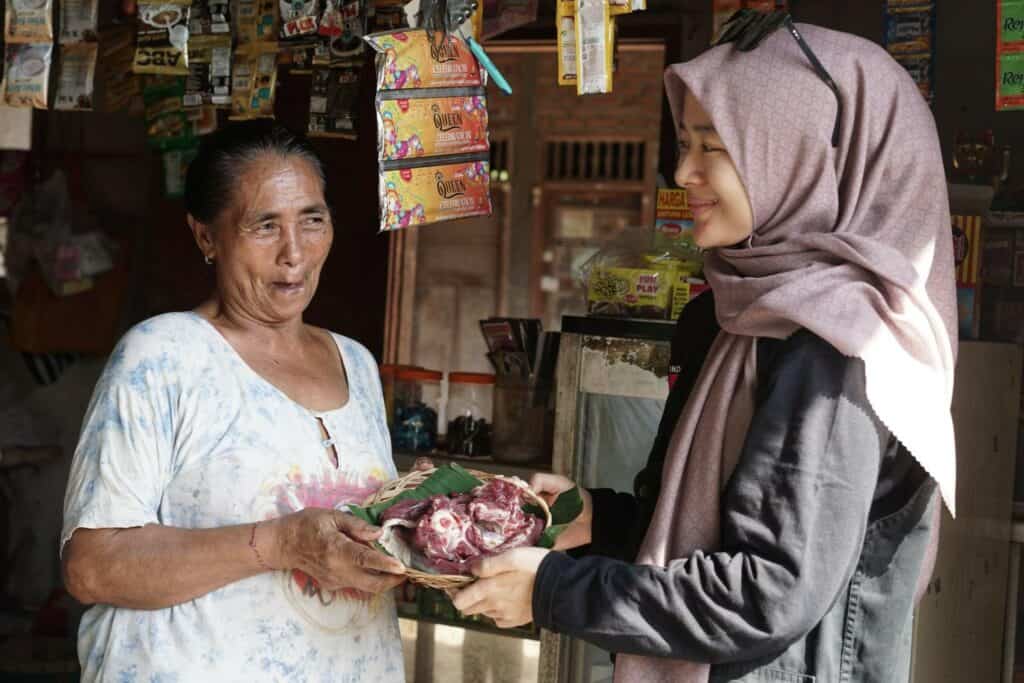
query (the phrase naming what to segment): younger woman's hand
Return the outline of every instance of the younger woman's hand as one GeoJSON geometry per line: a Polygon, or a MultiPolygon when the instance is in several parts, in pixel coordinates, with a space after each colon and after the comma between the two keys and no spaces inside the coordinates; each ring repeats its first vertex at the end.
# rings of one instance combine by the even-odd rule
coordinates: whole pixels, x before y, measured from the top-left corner
{"type": "Polygon", "coordinates": [[[453,599],[454,606],[466,616],[482,614],[491,618],[501,628],[510,628],[529,623],[533,620],[532,601],[534,582],[540,564],[550,551],[546,549],[521,547],[496,556],[483,559],[474,567],[474,574],[480,578],[468,587],[456,593],[453,599]]]}
{"type": "MultiPolygon", "coordinates": [[[[586,489],[580,487],[579,491],[583,504],[583,510],[577,519],[559,535],[554,546],[554,550],[564,550],[590,544],[592,532],[592,497],[586,489]]],[[[543,498],[551,506],[559,495],[577,486],[572,480],[560,475],[548,473],[535,473],[530,479],[530,487],[543,498]]]]}

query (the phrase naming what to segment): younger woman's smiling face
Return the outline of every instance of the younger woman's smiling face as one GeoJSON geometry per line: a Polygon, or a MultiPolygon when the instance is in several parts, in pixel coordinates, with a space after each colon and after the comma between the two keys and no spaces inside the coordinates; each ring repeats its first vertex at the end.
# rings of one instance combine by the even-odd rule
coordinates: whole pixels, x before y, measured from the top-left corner
{"type": "Polygon", "coordinates": [[[752,208],[746,189],[732,160],[707,113],[689,90],[684,99],[683,116],[679,129],[679,160],[675,175],[676,182],[687,189],[688,201],[694,217],[694,241],[701,248],[728,247],[743,242],[753,231],[752,208]]]}

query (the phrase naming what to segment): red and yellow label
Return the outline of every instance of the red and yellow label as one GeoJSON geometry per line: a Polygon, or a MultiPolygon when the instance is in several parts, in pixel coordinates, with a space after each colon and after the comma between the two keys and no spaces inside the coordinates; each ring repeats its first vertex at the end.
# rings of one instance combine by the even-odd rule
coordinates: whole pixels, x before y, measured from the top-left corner
{"type": "Polygon", "coordinates": [[[438,32],[432,42],[424,30],[411,30],[372,35],[365,39],[379,54],[378,91],[427,88],[476,87],[483,85],[479,65],[464,41],[455,35],[442,36],[438,32]]]}
{"type": "Polygon", "coordinates": [[[473,162],[382,171],[380,187],[382,212],[381,221],[381,231],[401,229],[417,225],[490,214],[491,206],[489,191],[489,171],[487,161],[473,162]]]}
{"type": "Polygon", "coordinates": [[[686,189],[675,189],[661,188],[657,190],[656,219],[661,220],[666,220],[671,219],[675,220],[692,219],[692,212],[689,210],[686,189]]]}
{"type": "Polygon", "coordinates": [[[482,96],[463,97],[381,100],[378,106],[380,159],[387,161],[422,157],[484,152],[489,149],[486,98],[482,96]]]}

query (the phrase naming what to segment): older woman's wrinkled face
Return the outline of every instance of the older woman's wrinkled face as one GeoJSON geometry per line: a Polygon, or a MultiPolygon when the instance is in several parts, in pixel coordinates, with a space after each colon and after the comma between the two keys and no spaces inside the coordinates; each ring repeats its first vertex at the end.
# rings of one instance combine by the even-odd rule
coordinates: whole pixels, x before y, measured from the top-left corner
{"type": "Polygon", "coordinates": [[[212,233],[213,254],[209,254],[217,263],[218,286],[223,303],[247,317],[268,324],[283,323],[301,315],[316,293],[320,272],[333,240],[333,229],[320,178],[312,165],[300,156],[284,157],[268,154],[244,166],[239,176],[230,208],[220,216],[212,233]]]}
{"type": "Polygon", "coordinates": [[[687,91],[684,102],[684,111],[679,133],[679,162],[675,175],[676,182],[687,189],[688,202],[694,216],[694,241],[702,248],[725,247],[739,244],[751,234],[753,227],[752,209],[745,187],[733,162],[707,113],[691,93],[687,91]]]}

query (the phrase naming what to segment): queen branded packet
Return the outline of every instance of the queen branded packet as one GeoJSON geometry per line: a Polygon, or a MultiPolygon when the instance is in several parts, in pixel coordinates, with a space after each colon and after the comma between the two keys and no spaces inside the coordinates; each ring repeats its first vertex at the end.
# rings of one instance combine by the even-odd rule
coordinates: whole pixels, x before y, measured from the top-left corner
{"type": "Polygon", "coordinates": [[[141,74],[188,75],[188,53],[190,0],[176,0],[171,2],[139,3],[136,56],[133,68],[134,72],[141,74]]]}
{"type": "Polygon", "coordinates": [[[485,83],[479,64],[463,40],[453,35],[443,36],[436,34],[432,42],[425,30],[411,30],[369,35],[366,40],[377,53],[378,91],[427,88],[470,87],[482,87],[485,83]]]}
{"type": "Polygon", "coordinates": [[[378,131],[381,159],[387,161],[441,155],[485,152],[489,149],[486,99],[482,94],[469,96],[383,99],[378,104],[378,131]]]}
{"type": "Polygon", "coordinates": [[[488,163],[484,161],[469,161],[465,162],[389,169],[386,165],[381,172],[380,196],[382,209],[381,230],[388,231],[436,222],[489,214],[491,210],[488,163]]]}
{"type": "Polygon", "coordinates": [[[491,209],[488,160],[489,140],[485,89],[486,75],[464,41],[457,36],[436,34],[431,38],[423,29],[372,35],[366,40],[377,52],[378,91],[376,101],[381,212],[380,229],[385,231],[449,220],[490,214],[491,209]]]}

